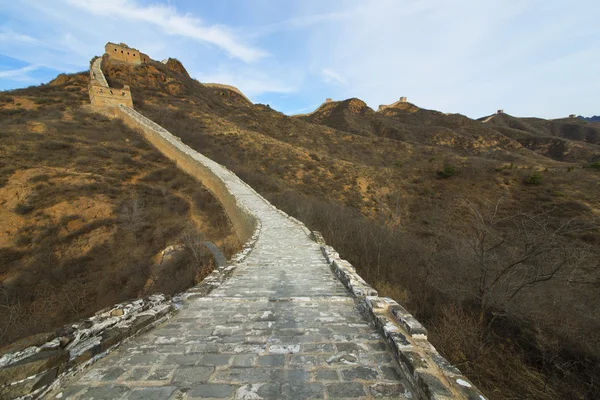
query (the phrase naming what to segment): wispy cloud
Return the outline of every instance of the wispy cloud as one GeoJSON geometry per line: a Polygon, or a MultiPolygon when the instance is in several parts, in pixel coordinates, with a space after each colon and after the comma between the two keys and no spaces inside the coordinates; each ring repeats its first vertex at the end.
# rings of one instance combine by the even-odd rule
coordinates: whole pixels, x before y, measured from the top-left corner
{"type": "Polygon", "coordinates": [[[252,36],[263,36],[272,34],[277,32],[298,29],[302,29],[309,28],[315,25],[325,23],[329,23],[346,19],[357,15],[361,12],[359,8],[353,8],[353,9],[340,12],[335,12],[312,14],[299,17],[295,17],[279,21],[261,26],[257,26],[247,29],[252,36]]]}
{"type": "Polygon", "coordinates": [[[30,65],[21,68],[9,70],[0,70],[0,79],[8,79],[16,81],[31,81],[34,79],[28,74],[40,68],[40,66],[34,65],[30,65]]]}
{"type": "Polygon", "coordinates": [[[17,33],[9,29],[4,28],[0,33],[0,42],[17,42],[21,43],[35,45],[39,45],[43,43],[37,39],[27,35],[23,34],[17,33]]]}
{"type": "Polygon", "coordinates": [[[324,81],[328,83],[335,83],[340,85],[347,86],[348,84],[346,78],[339,73],[333,70],[328,68],[324,68],[321,72],[324,81]]]}
{"type": "Polygon", "coordinates": [[[139,21],[150,23],[163,29],[166,34],[175,35],[193,39],[197,41],[218,46],[231,56],[247,62],[252,62],[269,55],[266,51],[247,45],[228,28],[222,25],[216,25],[206,26],[200,19],[179,13],[174,6],[157,5],[143,6],[132,0],[105,0],[101,2],[94,0],[68,0],[68,3],[95,15],[104,16],[113,19],[117,18],[125,20],[139,21]]]}

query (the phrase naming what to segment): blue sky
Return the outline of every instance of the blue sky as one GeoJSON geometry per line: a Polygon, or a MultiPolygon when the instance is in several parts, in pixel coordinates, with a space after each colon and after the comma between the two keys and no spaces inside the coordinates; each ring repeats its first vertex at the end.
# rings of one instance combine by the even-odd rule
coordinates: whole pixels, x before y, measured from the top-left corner
{"type": "Polygon", "coordinates": [[[180,59],[192,76],[203,82],[218,82],[236,86],[253,100],[289,114],[312,111],[327,97],[339,100],[357,96],[376,109],[379,104],[389,104],[404,96],[421,107],[465,114],[474,118],[490,114],[501,108],[512,115],[557,118],[573,113],[584,115],[600,114],[600,0],[331,0],[4,0],[0,0],[0,91],[47,82],[61,72],[75,72],[87,69],[91,58],[102,53],[106,41],[124,42],[158,60],[170,57],[180,59]]]}

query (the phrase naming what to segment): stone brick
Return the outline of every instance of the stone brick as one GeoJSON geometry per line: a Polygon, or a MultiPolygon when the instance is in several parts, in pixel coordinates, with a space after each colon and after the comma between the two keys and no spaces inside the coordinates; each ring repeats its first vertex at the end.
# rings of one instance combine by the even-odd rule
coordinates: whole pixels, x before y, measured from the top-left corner
{"type": "Polygon", "coordinates": [[[181,367],[176,369],[173,375],[172,383],[178,386],[189,386],[201,383],[207,382],[210,376],[214,372],[214,367],[181,367]]]}
{"type": "Polygon", "coordinates": [[[357,398],[362,397],[367,395],[362,384],[353,382],[346,382],[344,383],[336,383],[327,385],[327,391],[330,399],[343,398],[357,398]]]}
{"type": "Polygon", "coordinates": [[[187,395],[191,398],[198,398],[202,399],[207,398],[229,398],[234,390],[238,389],[236,386],[228,384],[202,384],[193,387],[187,395]]]}

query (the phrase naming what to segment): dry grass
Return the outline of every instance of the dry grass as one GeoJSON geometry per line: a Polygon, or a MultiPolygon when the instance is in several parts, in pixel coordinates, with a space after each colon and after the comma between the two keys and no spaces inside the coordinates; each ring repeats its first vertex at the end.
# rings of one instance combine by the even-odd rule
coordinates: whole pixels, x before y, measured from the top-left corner
{"type": "Polygon", "coordinates": [[[0,313],[0,345],[24,336],[50,330],[115,303],[155,292],[172,294],[185,289],[210,272],[212,261],[208,253],[202,256],[199,263],[188,254],[179,256],[167,265],[157,265],[156,255],[168,245],[181,243],[181,236],[191,220],[198,235],[217,244],[230,257],[239,246],[221,206],[207,190],[179,170],[138,135],[117,121],[83,111],[78,105],[85,100],[86,76],[76,75],[63,79],[61,83],[3,93],[2,98],[28,98],[37,107],[0,109],[0,216],[5,223],[0,237],[0,306],[4,312],[0,313]]]}

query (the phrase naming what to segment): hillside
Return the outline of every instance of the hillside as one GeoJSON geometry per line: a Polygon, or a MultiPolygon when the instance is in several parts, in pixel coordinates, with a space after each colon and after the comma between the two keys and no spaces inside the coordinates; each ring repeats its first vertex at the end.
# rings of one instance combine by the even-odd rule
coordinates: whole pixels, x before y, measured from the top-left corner
{"type": "Polygon", "coordinates": [[[88,111],[88,73],[60,76],[47,85],[0,93],[0,224],[2,228],[0,236],[0,346],[23,337],[53,330],[115,303],[157,292],[172,294],[184,290],[210,272],[213,261],[208,253],[203,256],[200,264],[187,252],[163,258],[160,253],[170,245],[182,243],[182,235],[192,235],[216,243],[229,257],[239,246],[220,205],[207,190],[182,172],[137,134],[120,123],[88,111]]]}
{"type": "Polygon", "coordinates": [[[577,162],[588,161],[592,162],[600,159],[600,125],[575,118],[548,120],[536,118],[516,118],[506,114],[501,114],[494,117],[486,124],[518,142],[525,147],[540,154],[558,161],[577,162]]]}

